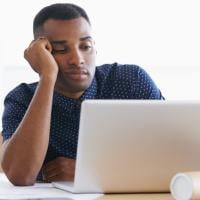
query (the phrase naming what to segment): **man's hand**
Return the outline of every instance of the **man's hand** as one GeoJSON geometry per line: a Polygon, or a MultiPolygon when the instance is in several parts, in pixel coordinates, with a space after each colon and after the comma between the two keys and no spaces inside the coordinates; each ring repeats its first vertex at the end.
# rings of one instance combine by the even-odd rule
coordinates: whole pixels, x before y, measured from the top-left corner
{"type": "Polygon", "coordinates": [[[62,181],[73,181],[74,177],[75,167],[75,160],[66,158],[64,157],[59,157],[54,160],[47,163],[42,169],[43,179],[45,182],[62,181]]]}
{"type": "Polygon", "coordinates": [[[54,58],[51,53],[52,49],[52,47],[50,43],[47,38],[43,37],[39,37],[38,39],[32,41],[28,48],[24,51],[24,57],[29,63],[35,72],[36,71],[39,75],[41,77],[43,77],[44,76],[57,78],[58,70],[58,66],[54,58]]]}

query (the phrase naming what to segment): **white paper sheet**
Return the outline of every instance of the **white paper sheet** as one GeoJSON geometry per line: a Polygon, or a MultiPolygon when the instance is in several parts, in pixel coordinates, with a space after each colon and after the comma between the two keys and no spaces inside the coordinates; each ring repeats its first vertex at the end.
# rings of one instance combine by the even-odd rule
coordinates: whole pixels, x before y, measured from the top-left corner
{"type": "Polygon", "coordinates": [[[0,174],[0,200],[27,200],[31,199],[40,200],[67,200],[89,200],[98,199],[103,194],[73,194],[69,192],[57,189],[52,186],[52,184],[48,183],[49,184],[41,183],[37,183],[33,186],[28,186],[24,187],[14,186],[8,181],[4,174],[0,174]]]}

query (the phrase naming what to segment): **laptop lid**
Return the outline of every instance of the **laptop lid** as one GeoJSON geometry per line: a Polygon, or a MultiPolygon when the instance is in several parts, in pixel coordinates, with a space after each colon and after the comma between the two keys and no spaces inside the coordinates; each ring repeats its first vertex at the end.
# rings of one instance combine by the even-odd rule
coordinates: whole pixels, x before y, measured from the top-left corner
{"type": "Polygon", "coordinates": [[[134,100],[87,100],[82,103],[79,135],[77,157],[74,187],[74,192],[82,193],[101,192],[105,193],[148,192],[164,192],[169,191],[169,186],[171,178],[178,172],[200,170],[200,101],[171,101],[149,100],[140,101],[134,100]]]}

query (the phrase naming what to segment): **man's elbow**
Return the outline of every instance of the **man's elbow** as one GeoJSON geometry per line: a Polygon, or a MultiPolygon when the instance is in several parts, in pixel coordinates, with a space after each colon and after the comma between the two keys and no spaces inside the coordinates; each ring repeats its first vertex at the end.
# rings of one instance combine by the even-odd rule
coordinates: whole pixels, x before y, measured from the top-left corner
{"type": "Polygon", "coordinates": [[[36,180],[35,177],[31,176],[29,173],[25,172],[22,172],[24,173],[17,171],[19,170],[8,168],[10,169],[6,168],[3,164],[2,167],[2,168],[8,179],[13,185],[18,186],[30,186],[34,184],[36,180]]]}
{"type": "Polygon", "coordinates": [[[16,186],[30,186],[34,184],[35,183],[35,179],[33,179],[33,178],[26,175],[21,175],[11,174],[7,174],[6,173],[7,177],[12,184],[16,186]]]}

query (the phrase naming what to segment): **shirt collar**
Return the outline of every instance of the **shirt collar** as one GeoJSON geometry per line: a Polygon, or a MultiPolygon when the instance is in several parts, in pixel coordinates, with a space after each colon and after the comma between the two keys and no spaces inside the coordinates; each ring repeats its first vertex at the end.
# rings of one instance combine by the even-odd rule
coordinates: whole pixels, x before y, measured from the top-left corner
{"type": "Polygon", "coordinates": [[[88,86],[90,87],[86,89],[79,99],[80,100],[82,101],[86,99],[95,99],[97,94],[97,83],[96,78],[94,78],[90,86],[88,86]]]}
{"type": "Polygon", "coordinates": [[[95,99],[97,95],[97,82],[95,76],[91,84],[84,92],[81,96],[80,98],[76,99],[70,98],[63,95],[57,92],[54,92],[53,102],[53,106],[60,107],[66,111],[71,111],[75,108],[74,107],[80,106],[83,100],[88,99],[95,99]]]}

